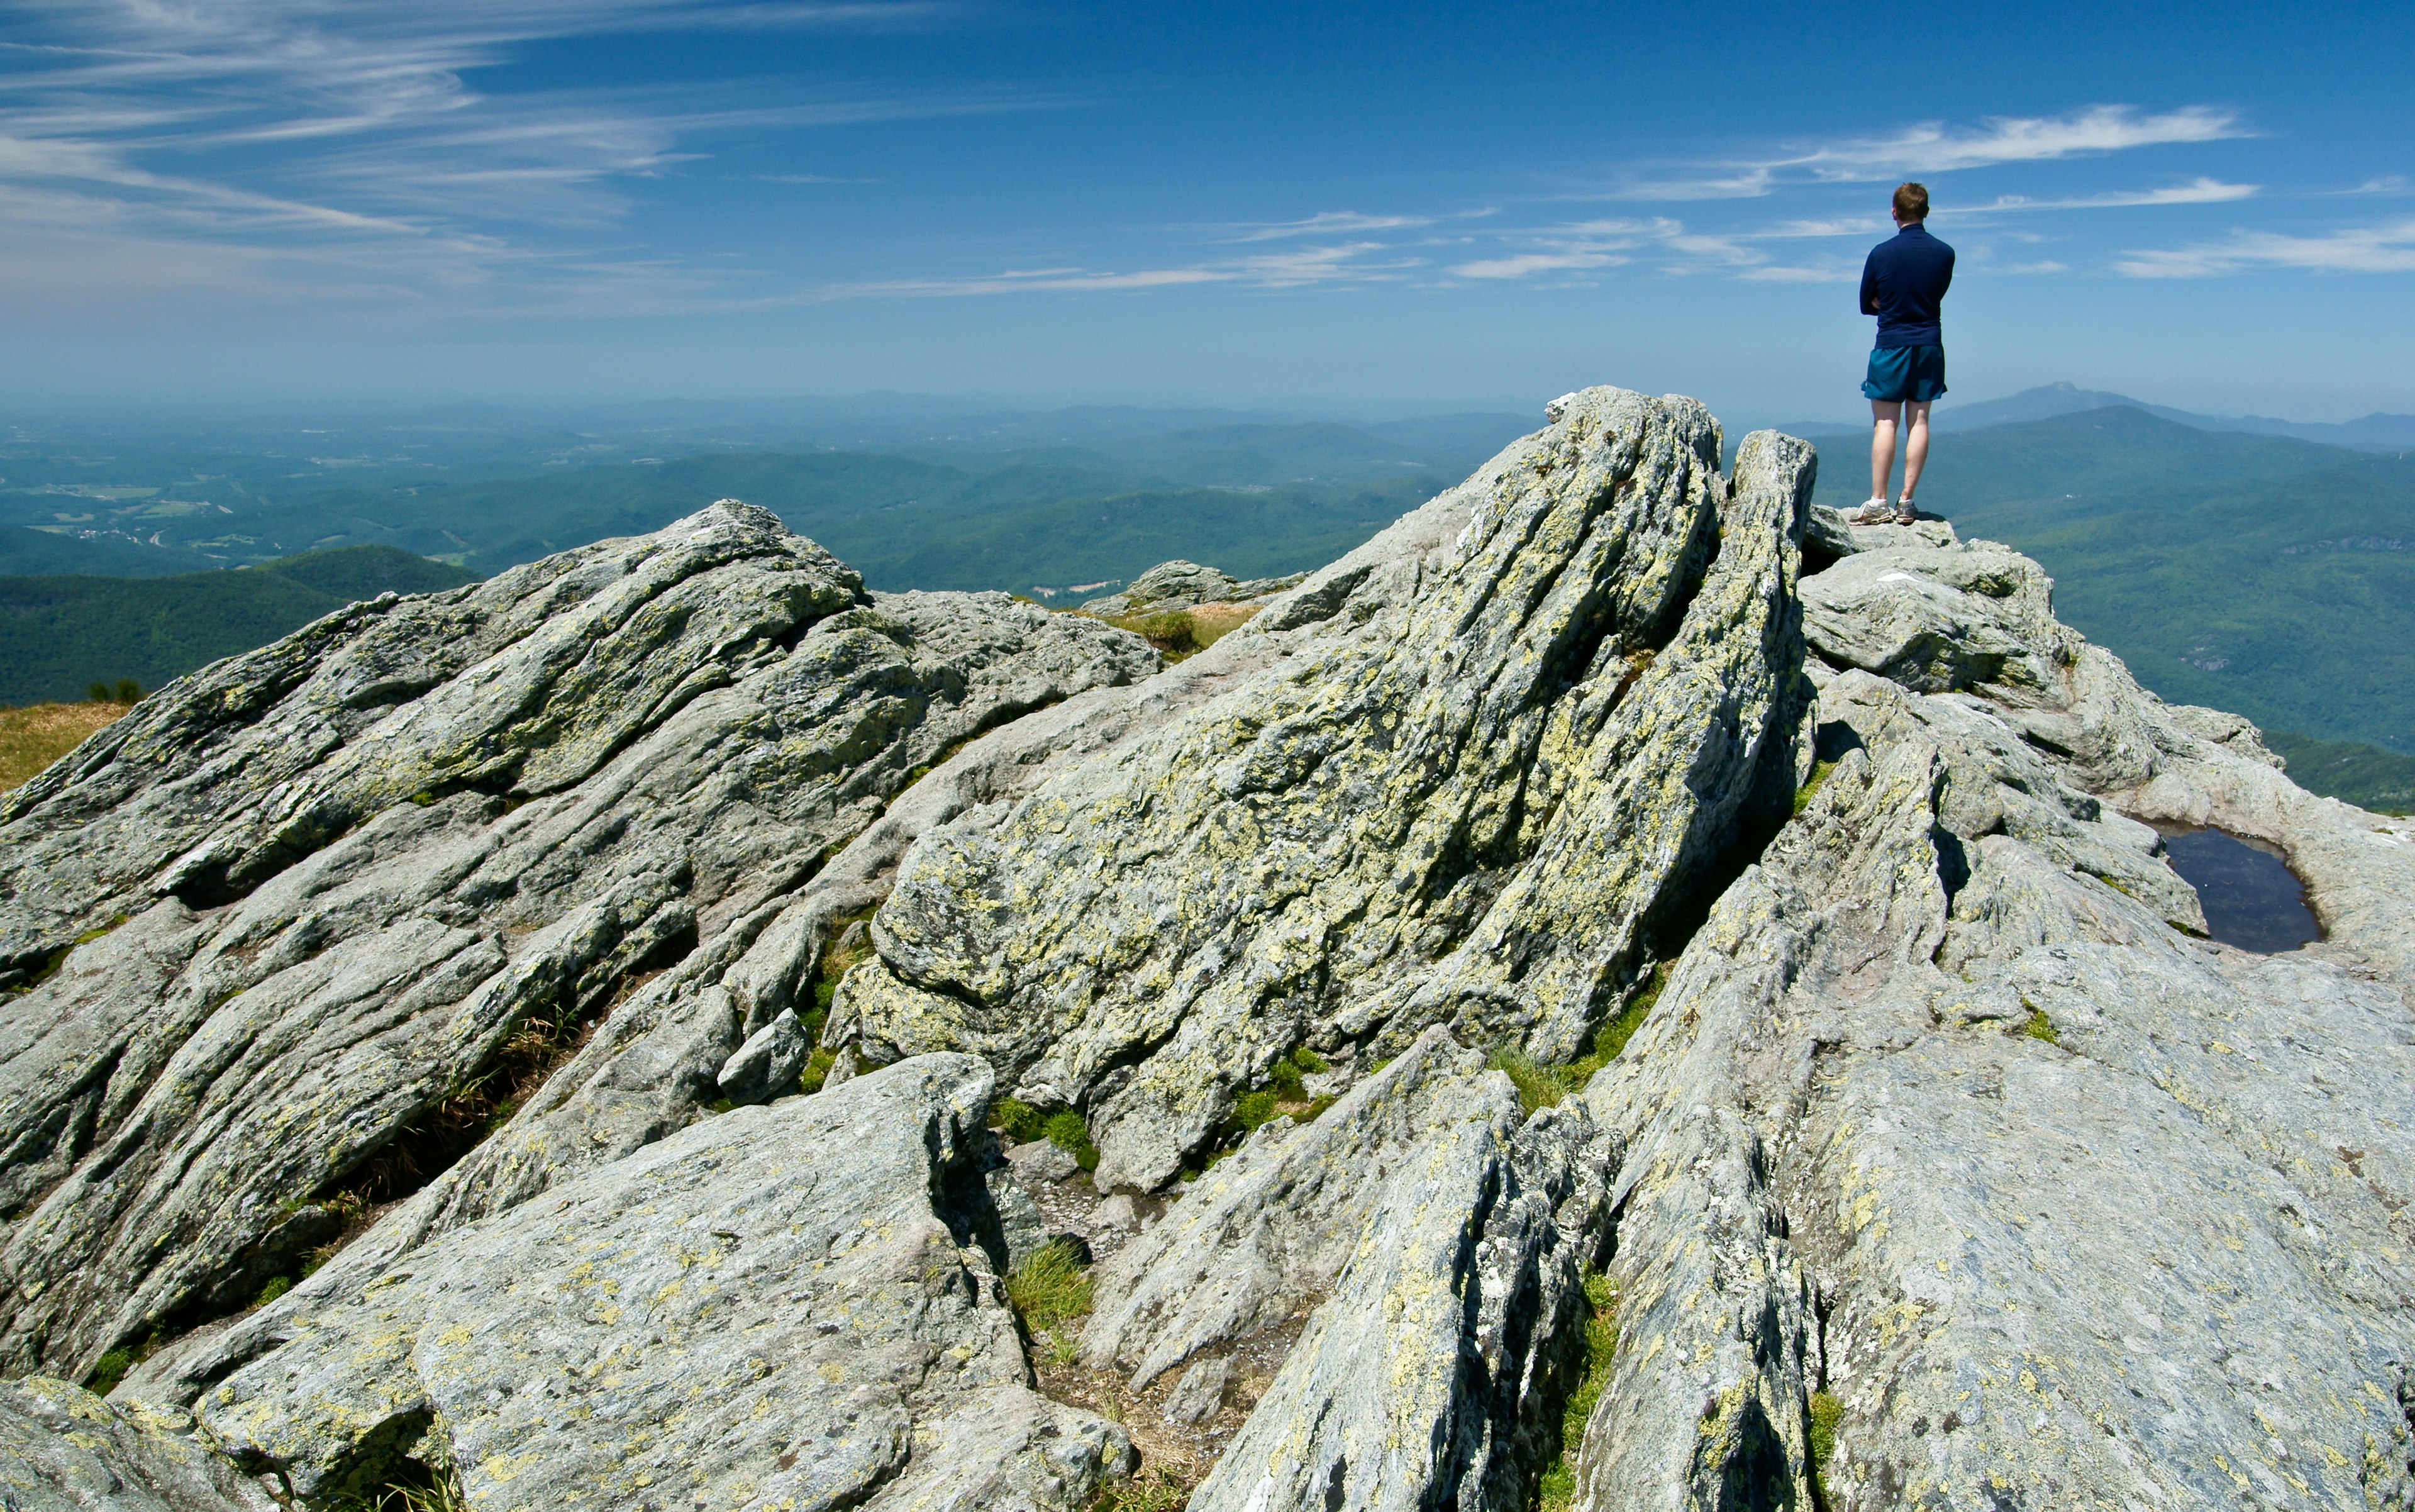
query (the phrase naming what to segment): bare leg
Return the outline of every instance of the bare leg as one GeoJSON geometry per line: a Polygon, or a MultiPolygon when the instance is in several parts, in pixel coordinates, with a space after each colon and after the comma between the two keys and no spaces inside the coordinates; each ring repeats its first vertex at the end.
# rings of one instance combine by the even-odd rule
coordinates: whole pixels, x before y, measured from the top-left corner
{"type": "Polygon", "coordinates": [[[1918,480],[1924,469],[1929,446],[1929,417],[1932,401],[1911,401],[1909,405],[1909,428],[1905,440],[1904,480],[1900,501],[1907,506],[1912,502],[1918,480]]]}
{"type": "MultiPolygon", "coordinates": [[[[1871,449],[1871,500],[1883,500],[1887,497],[1889,478],[1893,468],[1898,425],[1902,405],[1900,401],[1872,400],[1873,434],[1871,449]]],[[[1925,424],[1926,406],[1920,406],[1921,411],[1925,424]]]]}

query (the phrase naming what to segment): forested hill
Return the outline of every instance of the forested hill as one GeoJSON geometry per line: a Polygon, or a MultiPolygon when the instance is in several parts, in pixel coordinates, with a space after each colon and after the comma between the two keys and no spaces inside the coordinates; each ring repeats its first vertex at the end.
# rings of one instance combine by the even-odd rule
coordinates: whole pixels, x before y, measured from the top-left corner
{"type": "Polygon", "coordinates": [[[0,576],[0,706],[79,698],[92,683],[132,678],[147,690],[218,658],[260,646],[349,603],[386,591],[423,592],[470,582],[471,573],[387,546],[373,546],[309,552],[256,567],[141,578],[75,576],[0,576]]]}

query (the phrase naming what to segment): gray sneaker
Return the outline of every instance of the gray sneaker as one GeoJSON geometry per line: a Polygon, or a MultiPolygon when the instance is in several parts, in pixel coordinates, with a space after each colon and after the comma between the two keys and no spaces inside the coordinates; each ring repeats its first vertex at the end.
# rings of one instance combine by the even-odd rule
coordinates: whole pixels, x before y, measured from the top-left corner
{"type": "Polygon", "coordinates": [[[1891,517],[1894,524],[1907,526],[1915,523],[1919,517],[1917,510],[1911,501],[1905,500],[1897,503],[1891,517]]]}
{"type": "Polygon", "coordinates": [[[1859,525],[1872,525],[1889,523],[1897,516],[1888,502],[1882,498],[1873,498],[1850,518],[1849,523],[1859,525]]]}

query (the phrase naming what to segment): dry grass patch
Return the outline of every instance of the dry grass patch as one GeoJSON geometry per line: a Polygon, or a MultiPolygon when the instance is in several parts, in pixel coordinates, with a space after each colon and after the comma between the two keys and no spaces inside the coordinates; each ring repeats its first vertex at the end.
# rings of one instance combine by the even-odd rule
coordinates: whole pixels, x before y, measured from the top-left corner
{"type": "Polygon", "coordinates": [[[131,703],[113,702],[50,703],[0,711],[0,791],[11,790],[24,784],[98,730],[128,711],[131,703]]]}

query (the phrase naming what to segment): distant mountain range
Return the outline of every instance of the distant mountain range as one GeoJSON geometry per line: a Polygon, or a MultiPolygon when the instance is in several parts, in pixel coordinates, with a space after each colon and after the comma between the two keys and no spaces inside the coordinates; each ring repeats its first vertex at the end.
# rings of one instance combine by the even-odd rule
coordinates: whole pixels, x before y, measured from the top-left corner
{"type": "MultiPolygon", "coordinates": [[[[1932,422],[1939,430],[1964,431],[2002,425],[2030,423],[2095,410],[2127,407],[2199,430],[2286,437],[2365,451],[2392,452],[2415,450],[2415,415],[2378,412],[2342,423],[2295,422],[2268,417],[2207,415],[2154,404],[2110,392],[2083,390],[2069,382],[2055,382],[2001,398],[1937,408],[1932,422]]],[[[1827,421],[1778,427],[1805,435],[1831,435],[1859,427],[1827,421]]]]}

